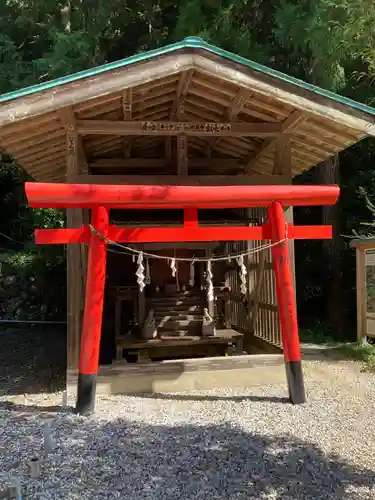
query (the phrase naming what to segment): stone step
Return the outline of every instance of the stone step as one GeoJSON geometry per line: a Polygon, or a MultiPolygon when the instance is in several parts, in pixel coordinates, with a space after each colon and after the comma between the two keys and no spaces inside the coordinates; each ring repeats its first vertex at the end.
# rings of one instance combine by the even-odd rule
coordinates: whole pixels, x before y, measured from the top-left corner
{"type": "Polygon", "coordinates": [[[169,311],[167,312],[160,312],[154,313],[154,317],[156,321],[168,320],[172,321],[181,320],[195,321],[194,320],[198,321],[202,321],[203,319],[203,315],[201,314],[189,314],[185,312],[179,312],[175,314],[173,314],[169,311]]]}
{"type": "Polygon", "coordinates": [[[154,304],[158,304],[183,303],[198,303],[202,302],[203,298],[204,297],[198,297],[193,296],[189,297],[155,297],[149,300],[150,303],[154,304]]]}
{"type": "Polygon", "coordinates": [[[181,329],[177,330],[176,329],[172,330],[165,330],[160,333],[160,338],[163,339],[182,337],[187,337],[196,338],[201,336],[201,332],[199,330],[191,329],[181,329]]]}
{"type": "Polygon", "coordinates": [[[169,320],[163,323],[161,322],[156,322],[156,326],[158,330],[167,329],[182,329],[186,328],[187,329],[191,327],[198,327],[202,325],[202,320],[183,320],[178,319],[174,320],[169,320]]]}
{"type": "Polygon", "coordinates": [[[204,295],[205,291],[203,289],[202,291],[198,290],[190,290],[183,292],[184,291],[170,293],[156,292],[152,295],[155,297],[185,297],[196,296],[200,296],[204,295]]]}
{"type": "Polygon", "coordinates": [[[147,306],[147,310],[152,309],[156,312],[157,311],[161,312],[176,311],[203,311],[204,307],[202,304],[199,304],[193,303],[191,304],[148,304],[147,306]]]}

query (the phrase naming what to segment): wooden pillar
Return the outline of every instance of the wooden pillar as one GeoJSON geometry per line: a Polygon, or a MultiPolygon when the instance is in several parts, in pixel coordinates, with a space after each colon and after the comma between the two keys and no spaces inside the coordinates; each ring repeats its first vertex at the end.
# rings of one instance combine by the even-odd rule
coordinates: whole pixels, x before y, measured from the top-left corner
{"type": "MultiPolygon", "coordinates": [[[[279,137],[276,142],[273,175],[283,175],[288,177],[291,185],[292,183],[292,169],[291,136],[284,134],[279,137]]],[[[295,244],[293,239],[288,241],[289,246],[290,264],[292,273],[294,290],[296,288],[295,258],[295,244]]],[[[293,207],[284,207],[286,222],[293,223],[294,217],[293,207]]]]}
{"type": "MultiPolygon", "coordinates": [[[[183,176],[188,175],[188,139],[186,134],[182,133],[177,136],[177,174],[183,176]]],[[[177,121],[183,121],[185,113],[185,109],[183,97],[181,97],[177,105],[177,121]]]]}
{"type": "Polygon", "coordinates": [[[283,207],[281,203],[275,202],[268,207],[268,214],[271,230],[271,239],[273,243],[280,242],[272,247],[272,253],[280,320],[285,363],[289,394],[290,399],[293,404],[300,404],[305,402],[305,394],[302,368],[297,317],[297,313],[295,305],[295,295],[291,270],[286,228],[285,216],[283,207]]]}
{"type": "MultiPolygon", "coordinates": [[[[96,382],[99,365],[100,342],[101,338],[104,299],[106,270],[106,253],[107,255],[106,243],[100,236],[92,235],[89,245],[88,258],[88,266],[82,334],[79,364],[78,386],[77,391],[76,412],[85,415],[93,413],[95,404],[96,382]]],[[[103,207],[95,207],[92,211],[91,223],[98,233],[104,235],[108,234],[109,216],[109,210],[103,207]]]]}
{"type": "MultiPolygon", "coordinates": [[[[132,121],[132,88],[128,88],[123,91],[122,95],[122,99],[123,117],[124,121],[132,121]]],[[[131,155],[131,137],[124,137],[123,147],[124,157],[129,159],[131,155]]]]}
{"type": "MultiPolygon", "coordinates": [[[[84,299],[87,264],[87,249],[85,245],[67,245],[67,369],[78,369],[78,364],[84,304],[84,299]]],[[[84,153],[82,141],[76,130],[76,120],[72,108],[65,108],[60,111],[60,118],[66,132],[66,181],[69,182],[79,174],[88,174],[88,166],[84,153]]],[[[66,210],[67,227],[74,228],[78,228],[88,221],[88,210],[80,208],[71,208],[66,210]]]]}
{"type": "Polygon", "coordinates": [[[356,290],[357,312],[357,341],[362,343],[367,341],[366,330],[366,310],[367,306],[366,301],[366,258],[365,251],[360,245],[356,249],[356,290]]]}
{"type": "MultiPolygon", "coordinates": [[[[76,369],[78,365],[82,320],[83,306],[83,294],[82,253],[80,245],[68,245],[67,250],[67,311],[68,315],[67,322],[67,353],[68,357],[67,362],[68,369],[76,369]]],[[[78,147],[78,135],[72,126],[67,128],[67,173],[66,177],[68,183],[72,176],[79,172],[78,147]]],[[[66,210],[67,222],[67,227],[77,228],[83,225],[83,209],[75,208],[66,210]]]]}

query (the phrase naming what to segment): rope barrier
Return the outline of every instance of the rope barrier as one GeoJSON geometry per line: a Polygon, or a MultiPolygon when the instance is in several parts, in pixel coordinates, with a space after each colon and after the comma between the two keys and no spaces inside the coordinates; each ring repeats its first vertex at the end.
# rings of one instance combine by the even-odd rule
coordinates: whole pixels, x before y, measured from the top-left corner
{"type": "Polygon", "coordinates": [[[103,240],[108,244],[122,249],[122,252],[111,249],[107,249],[114,253],[130,255],[137,255],[142,254],[144,257],[162,260],[172,261],[193,262],[209,262],[207,261],[215,262],[236,259],[259,253],[288,241],[287,237],[275,242],[263,245],[245,252],[234,254],[228,254],[224,256],[200,257],[194,257],[190,258],[184,257],[171,257],[159,255],[147,252],[130,247],[111,240],[104,235],[100,233],[90,224],[89,226],[92,233],[103,240]]]}

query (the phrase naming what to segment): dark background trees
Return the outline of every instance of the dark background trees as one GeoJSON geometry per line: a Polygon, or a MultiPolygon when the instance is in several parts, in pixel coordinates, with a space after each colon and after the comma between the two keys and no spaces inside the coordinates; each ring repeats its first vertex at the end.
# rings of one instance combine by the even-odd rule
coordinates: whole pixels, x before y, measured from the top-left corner
{"type": "MultiPolygon", "coordinates": [[[[5,92],[98,65],[170,43],[189,35],[201,36],[209,42],[317,85],[370,104],[374,88],[375,62],[375,5],[372,0],[201,0],[139,0],[62,0],[4,0],[0,5],[0,93],[5,92]]],[[[299,315],[301,324],[305,326],[318,320],[327,324],[341,338],[354,336],[355,299],[354,256],[348,245],[349,239],[342,236],[363,229],[360,223],[371,220],[372,214],[367,208],[359,189],[363,188],[375,202],[372,164],[375,152],[374,141],[368,139],[301,176],[296,182],[339,182],[342,188],[340,203],[333,209],[299,209],[296,214],[296,223],[333,222],[336,238],[331,242],[298,242],[296,247],[299,315]]],[[[63,215],[52,211],[31,211],[26,208],[22,185],[25,175],[4,154],[0,162],[0,205],[2,216],[0,220],[0,286],[1,316],[63,318],[65,310],[64,279],[64,254],[62,249],[35,248],[30,242],[33,227],[62,225],[63,215]]]]}

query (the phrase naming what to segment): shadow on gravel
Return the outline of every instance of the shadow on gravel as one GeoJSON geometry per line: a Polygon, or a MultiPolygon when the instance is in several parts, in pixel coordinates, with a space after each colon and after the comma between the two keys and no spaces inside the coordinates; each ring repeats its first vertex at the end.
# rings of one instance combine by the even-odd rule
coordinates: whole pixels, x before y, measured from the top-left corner
{"type": "Polygon", "coordinates": [[[0,396],[33,393],[43,393],[54,392],[65,389],[66,365],[66,335],[65,328],[58,327],[45,329],[30,326],[21,328],[6,328],[0,327],[0,396]]]}
{"type": "MultiPolygon", "coordinates": [[[[101,425],[91,420],[59,416],[52,425],[53,434],[58,444],[58,450],[48,457],[43,467],[42,480],[34,481],[28,480],[23,466],[19,465],[22,452],[34,457],[41,438],[41,430],[35,428],[36,423],[25,420],[23,432],[19,432],[18,453],[13,453],[11,458],[15,466],[14,475],[20,474],[26,498],[63,498],[67,500],[78,498],[95,500],[121,498],[129,500],[173,500],[177,499],[192,500],[267,500],[369,500],[375,498],[375,471],[367,469],[360,469],[332,455],[326,457],[316,445],[291,437],[269,436],[247,433],[238,428],[227,426],[165,426],[137,425],[122,419],[101,425]]],[[[5,435],[11,443],[14,438],[14,421],[12,427],[5,425],[0,451],[0,462],[4,473],[7,462],[5,435]]]]}
{"type": "Polygon", "coordinates": [[[131,396],[136,398],[151,399],[158,399],[174,401],[209,401],[213,402],[218,401],[230,401],[237,402],[246,401],[290,404],[290,400],[286,397],[268,396],[246,395],[225,395],[189,394],[158,393],[147,394],[138,393],[136,394],[127,394],[127,396],[131,396]]]}

